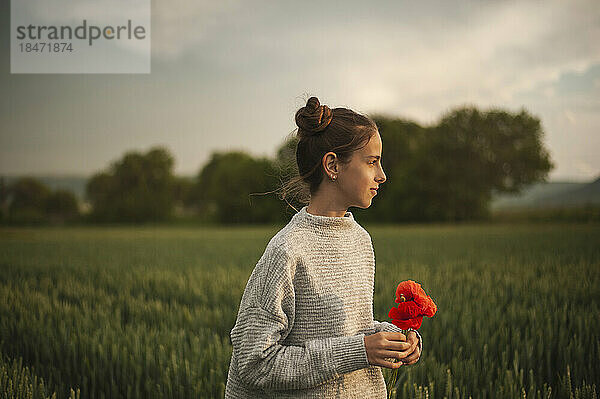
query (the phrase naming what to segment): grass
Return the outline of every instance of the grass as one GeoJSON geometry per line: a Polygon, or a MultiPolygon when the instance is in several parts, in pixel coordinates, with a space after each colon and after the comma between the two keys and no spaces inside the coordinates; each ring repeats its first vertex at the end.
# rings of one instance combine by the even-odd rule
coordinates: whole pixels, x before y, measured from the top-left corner
{"type": "MultiPolygon", "coordinates": [[[[173,398],[223,397],[231,350],[229,338],[245,283],[269,240],[281,226],[247,227],[141,227],[80,227],[0,228],[0,344],[3,371],[21,381],[29,381],[45,397],[67,398],[79,389],[84,398],[173,398]]],[[[394,303],[395,285],[408,278],[419,282],[439,307],[433,319],[425,319],[420,330],[424,340],[424,353],[417,364],[403,368],[397,397],[472,398],[593,398],[598,390],[600,370],[600,224],[549,223],[537,224],[366,226],[373,238],[376,260],[374,309],[377,320],[387,320],[387,312],[394,303]]]]}

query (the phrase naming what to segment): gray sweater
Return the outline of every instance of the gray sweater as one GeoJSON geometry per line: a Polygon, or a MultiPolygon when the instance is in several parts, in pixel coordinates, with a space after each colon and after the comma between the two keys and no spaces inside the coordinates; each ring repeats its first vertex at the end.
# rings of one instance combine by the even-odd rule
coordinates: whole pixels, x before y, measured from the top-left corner
{"type": "Polygon", "coordinates": [[[364,336],[381,331],[403,331],[392,324],[373,320],[373,302],[375,260],[371,238],[368,232],[356,222],[351,212],[347,211],[344,217],[329,217],[309,214],[305,206],[271,239],[249,278],[241,300],[236,322],[230,333],[233,349],[224,398],[386,398],[385,382],[380,367],[369,364],[364,343],[364,336]]]}

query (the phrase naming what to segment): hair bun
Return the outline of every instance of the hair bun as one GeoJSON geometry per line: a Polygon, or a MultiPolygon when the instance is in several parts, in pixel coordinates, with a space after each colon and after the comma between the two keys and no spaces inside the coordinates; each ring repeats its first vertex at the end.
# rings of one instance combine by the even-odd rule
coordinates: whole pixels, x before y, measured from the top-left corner
{"type": "Polygon", "coordinates": [[[312,133],[317,133],[323,131],[330,123],[333,117],[333,111],[325,105],[320,105],[319,101],[317,97],[310,97],[307,102],[306,106],[299,109],[296,114],[295,120],[298,127],[305,132],[312,133]]]}

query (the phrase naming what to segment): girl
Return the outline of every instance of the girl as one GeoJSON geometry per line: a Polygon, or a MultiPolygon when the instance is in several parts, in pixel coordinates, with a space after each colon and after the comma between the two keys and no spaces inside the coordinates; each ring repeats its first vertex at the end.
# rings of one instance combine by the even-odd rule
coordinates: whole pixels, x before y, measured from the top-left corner
{"type": "Polygon", "coordinates": [[[385,382],[380,367],[397,368],[404,364],[413,364],[419,359],[422,349],[421,337],[414,329],[406,334],[390,323],[373,320],[373,300],[375,259],[370,235],[354,218],[348,207],[368,208],[377,194],[377,189],[386,179],[381,163],[382,142],[375,123],[369,118],[345,108],[330,109],[312,96],[296,114],[298,141],[296,155],[300,176],[288,182],[286,190],[305,182],[309,189],[309,202],[271,239],[249,278],[241,300],[236,322],[230,334],[233,348],[225,394],[225,398],[386,398],[385,382]]]}

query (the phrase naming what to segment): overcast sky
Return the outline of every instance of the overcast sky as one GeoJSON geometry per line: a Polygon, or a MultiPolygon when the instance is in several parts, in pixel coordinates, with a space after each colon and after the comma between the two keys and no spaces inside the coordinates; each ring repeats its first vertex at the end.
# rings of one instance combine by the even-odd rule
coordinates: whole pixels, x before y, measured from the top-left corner
{"type": "Polygon", "coordinates": [[[435,123],[445,111],[470,103],[482,109],[497,105],[515,113],[523,107],[542,120],[546,145],[556,166],[549,179],[588,181],[600,174],[600,5],[599,1],[443,1],[337,2],[152,0],[152,73],[145,75],[94,75],[10,74],[9,1],[0,1],[1,45],[0,85],[0,174],[52,174],[89,175],[103,169],[129,150],[147,151],[153,145],[165,145],[175,157],[175,174],[195,175],[214,151],[245,150],[255,156],[270,156],[295,127],[293,115],[310,95],[316,95],[329,107],[345,106],[364,113],[380,113],[412,119],[424,125],[435,123]]]}

